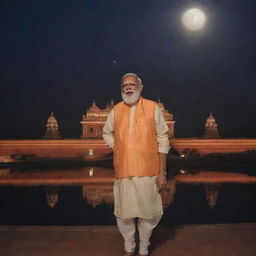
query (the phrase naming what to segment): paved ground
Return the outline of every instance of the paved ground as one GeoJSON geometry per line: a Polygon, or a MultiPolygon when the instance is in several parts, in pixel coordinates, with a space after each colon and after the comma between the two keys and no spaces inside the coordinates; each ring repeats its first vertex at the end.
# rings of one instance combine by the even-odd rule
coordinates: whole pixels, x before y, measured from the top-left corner
{"type": "MultiPolygon", "coordinates": [[[[122,256],[123,251],[122,244],[122,239],[115,226],[43,226],[35,226],[31,227],[23,226],[0,226],[0,255],[9,256],[92,256],[122,256]]],[[[242,224],[226,224],[204,225],[185,225],[169,227],[161,226],[154,230],[152,238],[151,256],[219,256],[256,256],[256,250],[255,240],[256,236],[256,223],[244,223],[242,224]]]]}

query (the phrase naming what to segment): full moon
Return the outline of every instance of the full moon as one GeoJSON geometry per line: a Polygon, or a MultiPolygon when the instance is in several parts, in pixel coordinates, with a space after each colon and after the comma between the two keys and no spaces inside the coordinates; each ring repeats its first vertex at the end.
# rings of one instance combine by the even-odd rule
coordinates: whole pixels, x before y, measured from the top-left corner
{"type": "Polygon", "coordinates": [[[197,8],[192,8],[188,10],[182,15],[182,21],[185,27],[190,30],[194,31],[199,30],[204,26],[206,21],[206,17],[205,13],[201,10],[197,8]]]}

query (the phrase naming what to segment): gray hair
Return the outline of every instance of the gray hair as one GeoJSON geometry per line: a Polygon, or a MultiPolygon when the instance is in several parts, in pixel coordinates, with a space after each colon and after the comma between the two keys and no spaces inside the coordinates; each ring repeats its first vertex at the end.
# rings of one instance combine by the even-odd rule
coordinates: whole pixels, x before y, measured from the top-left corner
{"type": "Polygon", "coordinates": [[[142,80],[141,79],[137,74],[133,73],[128,73],[124,74],[121,78],[121,85],[125,77],[129,76],[133,76],[136,77],[139,82],[139,84],[142,84],[142,80]]]}

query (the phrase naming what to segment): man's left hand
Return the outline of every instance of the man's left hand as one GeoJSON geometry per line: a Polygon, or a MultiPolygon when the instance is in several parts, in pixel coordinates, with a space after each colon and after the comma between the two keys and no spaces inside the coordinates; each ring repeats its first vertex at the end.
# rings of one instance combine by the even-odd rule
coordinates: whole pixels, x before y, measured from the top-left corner
{"type": "Polygon", "coordinates": [[[166,189],[166,183],[167,183],[165,174],[162,172],[160,172],[157,177],[157,187],[159,192],[160,192],[166,189]]]}

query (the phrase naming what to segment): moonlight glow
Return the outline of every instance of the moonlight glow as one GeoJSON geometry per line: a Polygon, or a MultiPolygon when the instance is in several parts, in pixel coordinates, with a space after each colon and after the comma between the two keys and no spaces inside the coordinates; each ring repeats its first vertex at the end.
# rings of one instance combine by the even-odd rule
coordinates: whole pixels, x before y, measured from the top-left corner
{"type": "Polygon", "coordinates": [[[184,25],[187,29],[195,31],[200,29],[204,26],[206,21],[206,17],[205,13],[201,10],[197,8],[192,8],[188,10],[182,15],[182,21],[184,25]]]}

